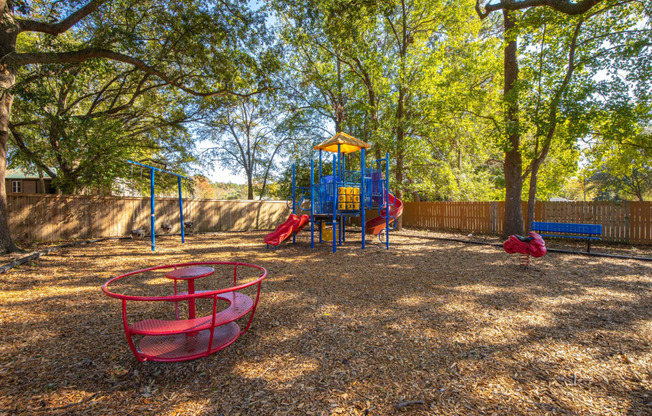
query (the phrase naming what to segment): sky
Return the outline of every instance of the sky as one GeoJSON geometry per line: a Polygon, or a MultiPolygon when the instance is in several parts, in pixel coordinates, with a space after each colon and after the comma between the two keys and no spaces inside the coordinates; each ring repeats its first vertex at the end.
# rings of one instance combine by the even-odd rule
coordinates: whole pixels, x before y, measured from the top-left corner
{"type": "Polygon", "coordinates": [[[230,172],[222,168],[215,163],[212,169],[205,169],[202,173],[208,177],[211,182],[229,183],[228,182],[239,184],[245,184],[246,182],[244,175],[234,175],[230,172]]]}

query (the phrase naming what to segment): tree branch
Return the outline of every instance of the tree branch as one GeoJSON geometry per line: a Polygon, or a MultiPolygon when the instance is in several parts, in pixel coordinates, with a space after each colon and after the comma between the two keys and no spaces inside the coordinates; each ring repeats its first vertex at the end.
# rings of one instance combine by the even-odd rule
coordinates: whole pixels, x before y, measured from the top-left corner
{"type": "Polygon", "coordinates": [[[19,33],[28,31],[33,32],[40,32],[50,34],[55,36],[65,32],[85,17],[95,11],[104,3],[109,0],[92,0],[84,6],[79,9],[60,22],[56,23],[49,23],[38,21],[17,19],[19,33]]]}
{"type": "Polygon", "coordinates": [[[16,127],[16,126],[10,123],[9,126],[10,131],[12,134],[13,142],[23,153],[28,159],[53,179],[57,178],[55,171],[52,171],[48,166],[43,163],[41,158],[35,153],[31,151],[29,147],[25,142],[22,136],[16,127]]]}
{"type": "Polygon", "coordinates": [[[168,84],[180,89],[185,92],[195,96],[206,97],[220,96],[230,94],[242,97],[247,97],[259,93],[260,91],[245,94],[233,92],[226,88],[215,91],[207,92],[202,92],[194,90],[184,85],[173,79],[165,73],[150,66],[141,60],[118,52],[100,48],[88,48],[75,51],[56,53],[18,53],[7,56],[4,59],[15,65],[20,66],[31,64],[81,63],[93,59],[98,59],[103,58],[125,63],[132,65],[144,72],[157,77],[164,81],[168,84]]]}
{"type": "Polygon", "coordinates": [[[476,12],[481,19],[486,18],[491,12],[499,10],[520,10],[532,7],[545,6],[549,7],[555,10],[568,15],[577,15],[585,13],[593,7],[602,2],[604,0],[581,0],[576,2],[569,0],[501,0],[496,3],[489,3],[484,5],[483,11],[482,0],[476,0],[475,8],[476,12]]]}

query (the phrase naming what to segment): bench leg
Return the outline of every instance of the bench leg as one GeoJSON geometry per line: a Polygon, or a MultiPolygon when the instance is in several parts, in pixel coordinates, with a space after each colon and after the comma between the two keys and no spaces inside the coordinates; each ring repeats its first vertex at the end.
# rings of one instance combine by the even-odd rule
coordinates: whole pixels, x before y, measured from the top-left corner
{"type": "Polygon", "coordinates": [[[591,240],[588,240],[587,247],[587,252],[590,253],[591,240]]]}

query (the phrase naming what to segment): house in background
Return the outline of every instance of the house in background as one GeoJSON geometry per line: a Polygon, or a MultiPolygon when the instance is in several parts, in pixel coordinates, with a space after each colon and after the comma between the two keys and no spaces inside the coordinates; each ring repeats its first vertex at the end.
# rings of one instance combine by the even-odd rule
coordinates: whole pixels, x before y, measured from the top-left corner
{"type": "Polygon", "coordinates": [[[48,177],[41,179],[36,175],[27,174],[23,171],[19,170],[7,170],[5,180],[6,190],[8,194],[14,193],[41,194],[52,194],[56,192],[51,185],[52,178],[48,177]]]}

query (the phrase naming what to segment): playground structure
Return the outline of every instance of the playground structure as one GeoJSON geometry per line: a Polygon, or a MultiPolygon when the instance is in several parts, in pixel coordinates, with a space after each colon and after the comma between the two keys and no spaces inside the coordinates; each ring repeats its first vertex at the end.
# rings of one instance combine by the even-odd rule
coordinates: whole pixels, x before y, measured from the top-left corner
{"type": "MultiPolygon", "coordinates": [[[[252,322],[258,303],[262,281],[267,275],[267,271],[262,267],[251,264],[231,262],[195,262],[160,266],[134,271],[112,278],[101,287],[105,295],[122,300],[122,316],[124,328],[129,346],[138,361],[150,361],[169,362],[186,361],[208,356],[230,345],[247,332],[252,322]],[[117,293],[109,290],[109,286],[123,278],[152,272],[159,270],[169,270],[164,277],[174,281],[174,290],[172,295],[164,296],[140,296],[117,293]],[[128,302],[174,302],[174,320],[155,319],[144,319],[130,324],[127,312],[128,302]],[[232,267],[233,281],[232,287],[217,290],[195,291],[195,280],[213,275],[216,267],[225,268],[232,267]],[[261,271],[260,275],[252,281],[238,285],[238,267],[257,269],[261,271]],[[198,299],[212,299],[212,314],[196,317],[196,303],[198,299]],[[179,313],[179,302],[188,302],[188,319],[181,319],[179,313]],[[256,285],[256,294],[254,299],[239,291],[256,285]],[[235,321],[248,315],[250,316],[243,330],[235,321]],[[187,291],[182,292],[178,291],[178,281],[187,281],[187,291]],[[229,306],[220,310],[218,305],[227,302],[229,306]],[[134,336],[142,337],[137,345],[134,336]]],[[[140,309],[136,308],[135,314],[141,316],[140,309]]]]}
{"type": "Polygon", "coordinates": [[[516,253],[520,253],[520,265],[526,267],[530,266],[530,257],[543,257],[547,252],[545,242],[541,236],[535,232],[529,232],[528,238],[517,235],[510,236],[509,239],[504,242],[503,247],[506,252],[510,254],[516,253]]]}
{"type": "MultiPolygon", "coordinates": [[[[185,243],[185,226],[192,227],[192,221],[188,221],[184,222],[183,209],[183,205],[181,179],[193,180],[191,178],[172,172],[167,171],[156,167],[129,160],[125,161],[131,165],[139,166],[150,170],[150,197],[151,231],[150,235],[151,241],[151,250],[155,252],[155,196],[154,192],[155,186],[155,175],[157,171],[177,177],[178,183],[178,190],[180,222],[181,238],[182,243],[185,243]]],[[[145,236],[145,232],[142,228],[131,230],[132,238],[142,238],[145,236]]],[[[162,226],[165,232],[170,233],[172,226],[168,223],[164,223],[162,226]]]]}
{"type": "Polygon", "coordinates": [[[310,223],[311,241],[311,249],[315,244],[315,231],[317,231],[320,244],[325,238],[324,232],[329,232],[334,254],[338,246],[346,241],[345,221],[351,217],[361,217],[362,229],[361,249],[365,249],[365,240],[367,232],[377,235],[389,250],[389,232],[396,227],[396,220],[403,212],[403,203],[389,191],[389,153],[383,158],[372,161],[371,168],[366,168],[366,151],[370,145],[347,134],[341,132],[314,147],[319,153],[318,174],[315,182],[315,161],[311,157],[310,166],[310,187],[297,187],[295,165],[292,166],[292,194],[288,199],[288,206],[293,210],[290,218],[265,238],[265,243],[276,246],[292,235],[295,244],[296,234],[304,227],[297,224],[290,229],[288,223],[296,224],[296,220],[291,216],[297,217],[297,209],[309,212],[308,219],[310,223]],[[346,170],[346,154],[352,153],[361,151],[360,171],[346,170]],[[333,153],[332,159],[333,173],[329,175],[322,175],[324,151],[333,153]],[[378,208],[378,216],[366,222],[366,211],[378,208]]]}

